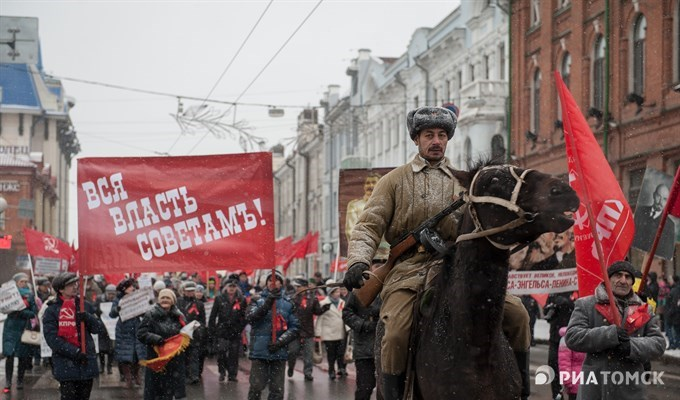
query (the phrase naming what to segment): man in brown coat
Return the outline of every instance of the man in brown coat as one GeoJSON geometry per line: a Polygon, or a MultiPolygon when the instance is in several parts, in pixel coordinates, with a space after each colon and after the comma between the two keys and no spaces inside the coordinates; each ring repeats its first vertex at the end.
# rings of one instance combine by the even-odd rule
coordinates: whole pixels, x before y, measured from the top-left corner
{"type": "MultiPolygon", "coordinates": [[[[379,180],[352,233],[348,251],[350,267],[343,282],[349,290],[363,286],[362,272],[369,268],[383,234],[388,243],[393,243],[405,233],[411,231],[449,205],[463,189],[451,172],[452,168],[445,154],[448,141],[452,138],[457,122],[457,115],[448,109],[439,107],[423,107],[408,112],[407,121],[411,138],[418,148],[418,153],[412,161],[391,171],[379,180]]],[[[379,316],[385,325],[385,334],[381,343],[382,381],[385,399],[400,398],[403,389],[408,353],[409,334],[413,319],[413,306],[417,292],[424,284],[427,262],[433,257],[428,252],[415,250],[400,258],[386,278],[381,295],[383,302],[379,316]]],[[[443,240],[455,240],[457,221],[455,215],[448,215],[436,227],[443,240]]]]}

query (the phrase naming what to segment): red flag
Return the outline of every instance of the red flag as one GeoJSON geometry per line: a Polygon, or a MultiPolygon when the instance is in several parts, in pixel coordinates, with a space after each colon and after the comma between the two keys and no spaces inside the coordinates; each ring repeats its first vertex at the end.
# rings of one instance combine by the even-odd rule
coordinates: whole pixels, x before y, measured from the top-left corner
{"type": "Polygon", "coordinates": [[[318,248],[319,232],[317,231],[318,232],[308,233],[309,238],[308,240],[308,244],[306,254],[314,254],[318,253],[318,248]]]}
{"type": "Polygon", "coordinates": [[[72,272],[77,273],[78,271],[78,252],[73,243],[72,243],[70,248],[72,253],[69,262],[68,268],[68,272],[72,272]]]}
{"type": "Polygon", "coordinates": [[[26,228],[24,228],[24,234],[28,253],[35,257],[40,257],[66,260],[71,261],[72,252],[70,246],[65,242],[45,233],[26,228]]]}
{"type": "Polygon", "coordinates": [[[634,237],[634,224],[631,210],[611,169],[598,143],[579,108],[559,74],[555,72],[556,83],[561,102],[569,172],[569,182],[581,200],[581,204],[574,216],[575,220],[574,229],[576,260],[578,270],[579,292],[581,297],[593,294],[595,288],[603,279],[603,269],[615,261],[624,259],[634,237]],[[601,245],[601,256],[598,247],[598,240],[601,245]],[[597,238],[592,234],[597,233],[597,238]]]}
{"type": "Polygon", "coordinates": [[[11,247],[12,236],[10,235],[0,235],[0,249],[10,249],[11,247]]]}
{"type": "Polygon", "coordinates": [[[343,257],[339,257],[341,258],[334,259],[331,263],[330,271],[332,271],[333,272],[337,270],[337,271],[342,272],[347,271],[347,259],[343,257]]]}
{"type": "Polygon", "coordinates": [[[680,165],[677,170],[668,200],[668,214],[680,218],[680,165]]]}
{"type": "Polygon", "coordinates": [[[283,265],[289,252],[293,242],[292,236],[288,236],[275,241],[275,265],[283,265]]]}

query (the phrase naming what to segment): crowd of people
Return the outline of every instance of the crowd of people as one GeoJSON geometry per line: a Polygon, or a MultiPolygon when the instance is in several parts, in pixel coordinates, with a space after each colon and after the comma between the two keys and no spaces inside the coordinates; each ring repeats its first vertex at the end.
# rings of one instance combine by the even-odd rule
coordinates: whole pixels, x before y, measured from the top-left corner
{"type": "MultiPolygon", "coordinates": [[[[8,314],[3,333],[3,351],[6,358],[6,392],[12,390],[14,359],[19,359],[16,389],[22,390],[24,375],[39,350],[21,341],[22,330],[41,326],[52,356],[49,362],[64,399],[88,399],[97,374],[113,374],[113,359],[127,388],[144,385],[144,399],[185,399],[187,385],[201,384],[205,358],[216,356],[220,382],[238,382],[239,358],[246,353],[251,361],[248,400],[257,400],[266,387],[271,400],[284,398],[285,376],[293,377],[297,360],[302,357],[304,381],[313,381],[312,368],[324,349],[327,357],[329,382],[347,377],[347,362],[356,362],[356,399],[369,399],[377,385],[386,400],[404,398],[414,304],[423,288],[434,256],[422,246],[403,253],[385,279],[379,296],[366,308],[350,290],[361,288],[371,265],[385,261],[378,250],[383,238],[392,243],[443,209],[463,190],[444,154],[458,122],[456,107],[422,107],[408,112],[407,127],[419,152],[411,162],[388,173],[376,183],[348,239],[348,269],[341,284],[318,276],[286,278],[278,272],[267,274],[262,282],[251,282],[246,273],[209,277],[204,284],[198,274],[167,274],[152,283],[155,301],[145,314],[123,319],[120,303],[140,287],[134,276],[113,284],[99,276],[86,280],[84,310],[80,305],[76,275],[64,272],[51,279],[37,278],[34,292],[25,273],[17,273],[13,278],[26,307],[8,314]],[[114,337],[109,337],[102,321],[104,303],[112,303],[108,317],[117,319],[114,337]],[[99,357],[91,336],[81,337],[81,326],[99,338],[99,357]],[[181,332],[193,325],[193,338],[185,343],[181,332]],[[380,366],[375,364],[374,348],[381,350],[380,366]],[[383,322],[384,336],[376,337],[379,322],[383,322]],[[140,362],[147,366],[142,384],[140,362]],[[151,361],[162,362],[162,368],[150,367],[151,361]]],[[[548,363],[555,372],[642,372],[667,349],[661,330],[665,329],[671,348],[680,347],[680,279],[673,277],[674,286],[651,273],[640,296],[632,289],[638,273],[629,261],[617,261],[608,267],[606,279],[611,285],[614,299],[609,296],[602,282],[591,296],[579,298],[572,292],[551,294],[542,309],[535,297],[505,296],[502,329],[514,353],[521,378],[521,400],[529,398],[528,353],[535,341],[534,323],[543,316],[550,324],[548,363]],[[626,319],[617,327],[610,303],[626,319]]],[[[510,258],[510,269],[541,270],[575,267],[572,231],[545,235],[510,258]]],[[[551,387],[553,399],[643,399],[641,384],[581,386],[572,380],[555,379],[551,387]]],[[[452,213],[438,222],[443,241],[456,241],[459,215],[452,213]]]]}

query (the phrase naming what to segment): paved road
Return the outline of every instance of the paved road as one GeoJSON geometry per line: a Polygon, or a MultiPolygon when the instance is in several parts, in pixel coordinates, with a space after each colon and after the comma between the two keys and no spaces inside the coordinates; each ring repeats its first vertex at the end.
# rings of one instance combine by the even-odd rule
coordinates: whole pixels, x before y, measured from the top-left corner
{"type": "MultiPolygon", "coordinates": [[[[306,382],[303,378],[301,361],[299,361],[294,376],[286,379],[286,390],[285,399],[290,400],[328,399],[346,400],[353,399],[355,384],[355,372],[353,365],[349,365],[349,376],[339,380],[329,381],[325,362],[314,368],[314,382],[306,382]]],[[[195,386],[187,386],[187,395],[190,400],[246,399],[248,390],[248,372],[251,363],[246,359],[241,359],[240,365],[239,382],[218,382],[218,372],[214,359],[207,359],[202,384],[195,386]]],[[[26,377],[25,390],[17,391],[14,387],[10,396],[5,395],[3,399],[48,400],[59,400],[58,383],[53,379],[50,371],[46,371],[41,367],[36,367],[26,377]]],[[[91,400],[142,399],[142,391],[140,387],[129,389],[124,388],[115,369],[113,375],[102,375],[95,383],[91,400]]],[[[665,386],[649,387],[649,400],[675,400],[680,390],[680,366],[657,363],[653,363],[653,370],[664,371],[663,379],[665,386]]],[[[550,390],[548,385],[534,385],[533,379],[537,366],[547,364],[547,345],[540,344],[532,348],[531,361],[532,387],[531,400],[550,400],[550,390]]],[[[0,383],[4,382],[4,360],[0,365],[0,383]]],[[[266,400],[266,390],[261,397],[266,400]]]]}

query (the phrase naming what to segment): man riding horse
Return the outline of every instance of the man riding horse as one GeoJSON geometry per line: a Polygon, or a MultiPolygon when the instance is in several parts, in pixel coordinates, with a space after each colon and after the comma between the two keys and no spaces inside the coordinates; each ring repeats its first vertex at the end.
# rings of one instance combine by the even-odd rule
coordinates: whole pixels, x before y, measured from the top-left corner
{"type": "MultiPolygon", "coordinates": [[[[445,154],[448,142],[453,136],[457,122],[457,115],[446,107],[421,107],[409,112],[406,118],[410,136],[418,148],[418,154],[408,163],[391,171],[378,182],[352,233],[348,251],[350,267],[345,276],[343,283],[349,290],[363,286],[363,272],[367,271],[383,235],[389,243],[393,243],[404,234],[411,231],[449,205],[464,189],[452,173],[453,169],[445,154]]],[[[419,290],[423,287],[427,273],[427,267],[434,257],[421,246],[399,257],[392,270],[387,276],[381,293],[382,303],[380,317],[385,326],[385,333],[381,342],[381,363],[383,395],[386,400],[403,398],[409,351],[409,338],[413,321],[414,304],[419,290]]],[[[445,216],[436,229],[444,241],[454,241],[457,236],[458,213],[445,216]]],[[[504,313],[506,319],[519,321],[511,326],[528,324],[528,315],[520,302],[506,302],[504,313]]],[[[528,350],[530,338],[526,338],[524,352],[528,350]]],[[[528,332],[528,327],[521,330],[522,334],[528,332]]]]}

